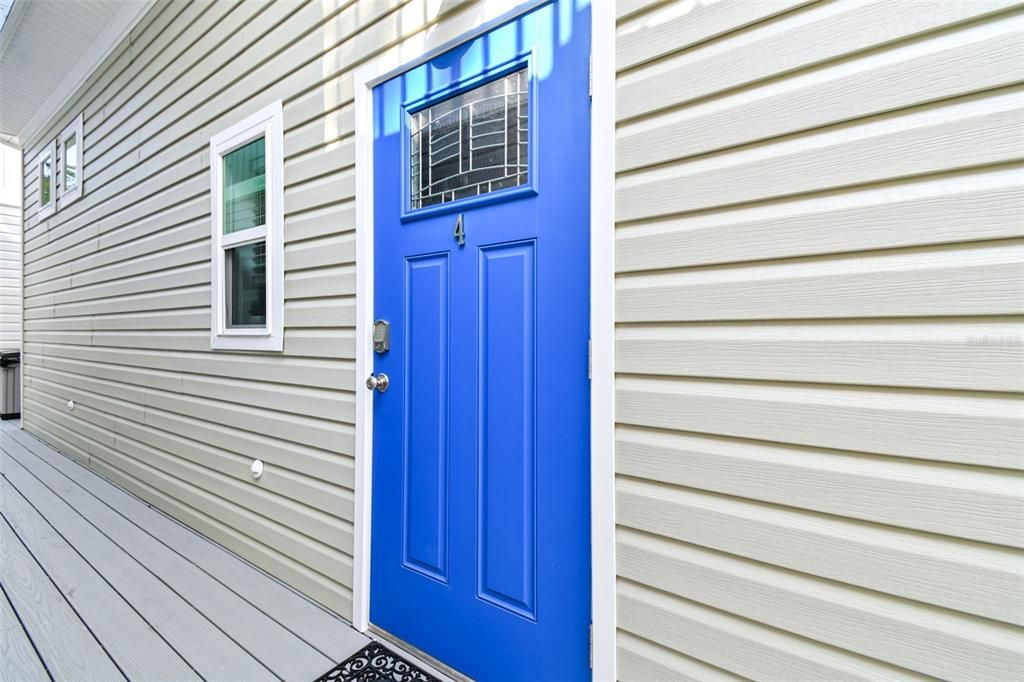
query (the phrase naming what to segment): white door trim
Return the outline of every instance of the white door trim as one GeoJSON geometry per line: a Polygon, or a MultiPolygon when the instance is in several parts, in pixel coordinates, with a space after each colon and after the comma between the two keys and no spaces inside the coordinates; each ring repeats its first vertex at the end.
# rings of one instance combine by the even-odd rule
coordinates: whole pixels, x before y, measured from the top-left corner
{"type": "Polygon", "coordinates": [[[615,509],[615,420],[614,369],[615,313],[615,56],[616,21],[615,3],[598,0],[592,4],[591,122],[590,235],[590,312],[592,347],[591,412],[591,531],[593,654],[593,676],[595,680],[617,680],[615,509]]]}
{"type": "MultiPolygon", "coordinates": [[[[615,681],[616,659],[614,460],[614,190],[615,79],[614,64],[615,15],[614,3],[599,0],[592,5],[592,46],[602,46],[593,52],[591,127],[591,286],[590,291],[592,354],[591,409],[591,545],[593,653],[593,679],[615,681]]],[[[355,502],[353,588],[353,625],[362,632],[369,627],[370,590],[373,394],[361,385],[373,367],[372,332],[374,303],[373,194],[373,87],[546,2],[542,0],[485,0],[473,8],[430,25],[359,67],[355,73],[356,311],[356,367],[355,502]]]]}

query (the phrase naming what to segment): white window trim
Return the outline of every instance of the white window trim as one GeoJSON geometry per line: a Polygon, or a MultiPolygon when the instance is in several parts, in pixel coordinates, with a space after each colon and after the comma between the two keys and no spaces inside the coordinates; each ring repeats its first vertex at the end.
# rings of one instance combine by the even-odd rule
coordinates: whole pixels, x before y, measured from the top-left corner
{"type": "Polygon", "coordinates": [[[283,351],[283,229],[284,213],[283,190],[283,103],[279,100],[212,137],[210,144],[211,193],[211,348],[217,350],[283,351]],[[222,179],[223,157],[230,152],[261,137],[265,139],[266,186],[266,225],[223,235],[222,179]],[[265,328],[231,328],[226,325],[227,302],[224,281],[226,248],[262,239],[266,239],[267,321],[265,328]]]}
{"type": "Polygon", "coordinates": [[[84,142],[84,116],[81,112],[60,134],[56,142],[59,152],[60,161],[58,179],[60,208],[66,207],[83,196],[85,147],[84,142]],[[64,164],[66,157],[66,143],[73,134],[75,138],[77,147],[78,165],[76,187],[68,192],[64,186],[64,164]]]}
{"type": "Polygon", "coordinates": [[[49,141],[39,154],[36,169],[37,191],[37,218],[42,219],[50,216],[55,212],[58,194],[57,189],[57,146],[56,139],[49,141]],[[50,201],[44,205],[42,201],[42,167],[46,158],[50,159],[51,167],[50,201]]]}

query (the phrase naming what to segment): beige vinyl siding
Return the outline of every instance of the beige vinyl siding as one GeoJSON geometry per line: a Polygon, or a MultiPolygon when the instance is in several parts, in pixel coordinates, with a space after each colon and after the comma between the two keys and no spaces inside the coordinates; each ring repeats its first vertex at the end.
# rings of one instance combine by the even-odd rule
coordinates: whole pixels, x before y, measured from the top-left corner
{"type": "Polygon", "coordinates": [[[27,173],[25,300],[25,428],[346,617],[351,618],[354,460],[354,159],[352,70],[368,57],[470,6],[468,2],[433,3],[422,0],[308,0],[307,1],[159,2],[66,105],[49,128],[26,146],[25,167],[31,169],[42,146],[82,110],[86,143],[84,197],[41,222],[36,218],[35,174],[27,173]],[[276,99],[285,100],[285,340],[283,353],[210,352],[210,204],[209,137],[276,99]],[[255,484],[248,473],[252,458],[264,459],[266,471],[255,484]]]}
{"type": "Polygon", "coordinates": [[[21,301],[22,217],[22,180],[21,155],[19,149],[0,142],[0,351],[17,350],[20,346],[22,305],[21,301]]]}
{"type": "Polygon", "coordinates": [[[616,335],[618,650],[621,679],[1020,679],[1024,672],[1024,456],[1024,331],[1024,11],[1017,2],[997,0],[894,2],[890,0],[661,2],[618,3],[616,335]]]}

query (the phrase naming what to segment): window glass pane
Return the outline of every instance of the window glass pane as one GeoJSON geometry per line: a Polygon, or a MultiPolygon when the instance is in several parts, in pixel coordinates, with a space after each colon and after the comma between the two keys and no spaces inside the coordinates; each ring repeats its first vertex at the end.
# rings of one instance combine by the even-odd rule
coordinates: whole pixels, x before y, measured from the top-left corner
{"type": "Polygon", "coordinates": [[[74,189],[77,184],[77,170],[78,166],[77,143],[76,136],[73,135],[65,140],[64,151],[64,174],[63,185],[66,190],[74,189]]]}
{"type": "Polygon", "coordinates": [[[52,173],[52,158],[48,157],[42,161],[40,171],[40,201],[42,205],[49,204],[51,197],[52,173]]]}
{"type": "Polygon", "coordinates": [[[265,141],[262,137],[223,156],[223,215],[224,235],[242,230],[265,224],[266,201],[265,194],[265,141]]]}
{"type": "Polygon", "coordinates": [[[231,248],[226,251],[226,275],[228,312],[227,317],[228,327],[237,327],[266,326],[266,242],[258,242],[231,248]]]}
{"type": "Polygon", "coordinates": [[[411,208],[415,209],[526,184],[528,179],[528,71],[524,69],[437,103],[410,115],[410,170],[411,208]]]}

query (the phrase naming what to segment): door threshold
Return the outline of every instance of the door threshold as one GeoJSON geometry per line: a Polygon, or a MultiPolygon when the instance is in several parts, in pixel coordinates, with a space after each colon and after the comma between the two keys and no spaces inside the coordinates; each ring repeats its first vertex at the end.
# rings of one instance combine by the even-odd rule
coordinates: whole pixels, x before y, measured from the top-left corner
{"type": "Polygon", "coordinates": [[[396,649],[414,663],[445,682],[472,682],[472,679],[423,651],[373,624],[369,623],[366,634],[396,649]]]}

